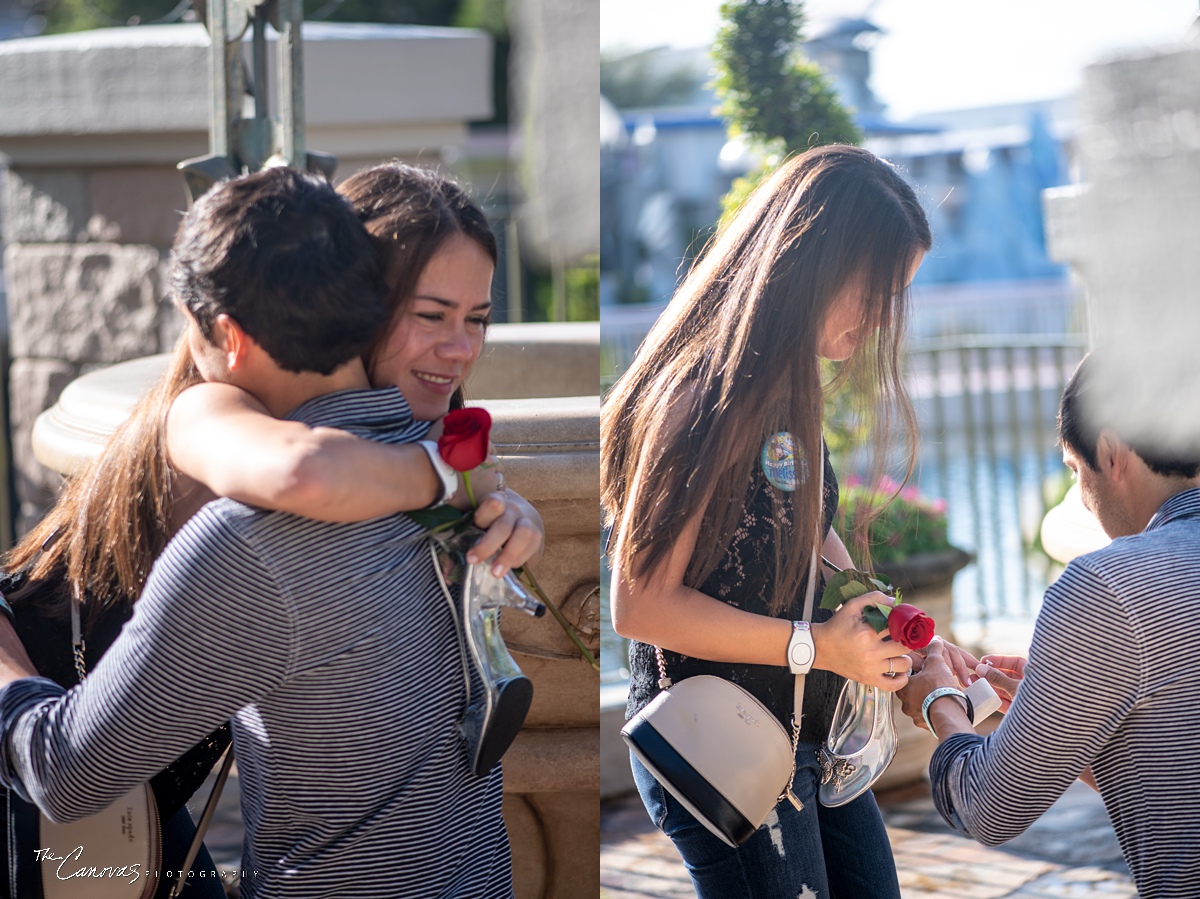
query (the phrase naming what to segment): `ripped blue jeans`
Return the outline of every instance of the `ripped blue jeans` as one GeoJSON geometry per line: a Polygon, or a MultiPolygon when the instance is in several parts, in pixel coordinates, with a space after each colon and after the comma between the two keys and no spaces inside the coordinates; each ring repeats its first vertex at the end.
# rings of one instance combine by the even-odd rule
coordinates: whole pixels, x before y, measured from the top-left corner
{"type": "Polygon", "coordinates": [[[761,828],[742,846],[734,850],[715,837],[666,791],[636,758],[631,759],[634,776],[641,798],[656,826],[669,836],[681,855],[700,899],[900,899],[900,892],[889,840],[872,792],[840,808],[820,807],[816,794],[819,778],[814,745],[801,743],[798,749],[794,791],[804,806],[800,812],[789,802],[780,802],[761,828]]]}

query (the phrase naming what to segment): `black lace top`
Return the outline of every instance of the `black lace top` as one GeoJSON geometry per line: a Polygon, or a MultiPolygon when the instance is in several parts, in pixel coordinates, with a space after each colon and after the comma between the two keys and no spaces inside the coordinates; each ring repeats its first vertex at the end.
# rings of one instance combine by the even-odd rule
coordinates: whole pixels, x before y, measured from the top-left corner
{"type": "MultiPolygon", "coordinates": [[[[68,690],[79,683],[74,666],[68,597],[51,597],[50,592],[65,591],[65,584],[30,584],[23,573],[11,574],[0,572],[0,591],[10,600],[14,614],[16,632],[38,672],[68,690]],[[62,614],[56,614],[50,609],[63,609],[62,614]]],[[[209,772],[231,741],[229,723],[219,727],[152,778],[151,783],[159,810],[160,819],[164,821],[180,809],[203,783],[209,772]]],[[[132,612],[131,607],[115,608],[96,619],[84,636],[86,671],[92,671],[103,655],[116,639],[132,612]]]]}
{"type": "MultiPolygon", "coordinates": [[[[770,598],[769,582],[775,568],[774,498],[782,493],[768,482],[760,467],[756,466],[748,489],[743,520],[720,563],[698,590],[745,611],[767,615],[770,598]]],[[[794,678],[786,665],[772,666],[714,662],[664,651],[667,674],[674,681],[701,674],[715,675],[729,680],[749,691],[768,707],[789,733],[794,704],[794,678]]],[[[805,742],[822,743],[827,736],[835,703],[845,679],[828,671],[813,668],[806,680],[800,739],[805,742]]],[[[631,679],[629,687],[627,717],[632,717],[659,693],[657,664],[653,646],[634,641],[630,646],[631,679]]],[[[828,534],[839,500],[839,489],[826,447],[824,482],[824,531],[828,534]]],[[[805,578],[790,606],[775,616],[789,620],[801,619],[807,582],[805,578]]],[[[813,614],[814,622],[824,622],[834,613],[818,608],[823,582],[818,585],[813,614]]]]}

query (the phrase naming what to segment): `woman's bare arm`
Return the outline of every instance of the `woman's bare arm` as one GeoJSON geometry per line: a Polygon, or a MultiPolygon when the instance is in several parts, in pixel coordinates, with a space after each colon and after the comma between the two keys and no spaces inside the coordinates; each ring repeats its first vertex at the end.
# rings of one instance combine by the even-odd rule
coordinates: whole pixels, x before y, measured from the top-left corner
{"type": "MultiPolygon", "coordinates": [[[[168,419],[168,448],[173,466],[217,495],[227,496],[249,504],[333,522],[353,522],[426,507],[440,494],[441,484],[424,450],[416,445],[389,445],[359,438],[338,429],[318,428],[274,418],[250,394],[228,384],[206,383],[189,388],[176,399],[168,419]]],[[[486,533],[467,556],[474,563],[496,556],[492,565],[498,574],[541,557],[545,530],[538,512],[514,490],[500,491],[496,467],[472,471],[472,485],[479,504],[474,521],[486,533]]],[[[464,488],[450,502],[462,510],[471,508],[464,488]]]]}
{"type": "Polygon", "coordinates": [[[393,446],[357,438],[346,432],[330,428],[312,428],[302,423],[276,419],[248,393],[228,384],[206,383],[190,387],[176,399],[169,414],[167,431],[169,456],[173,465],[217,494],[255,505],[333,522],[359,521],[429,506],[440,494],[441,484],[424,450],[413,444],[393,446]]]}
{"type": "MultiPolygon", "coordinates": [[[[701,516],[698,512],[684,529],[663,563],[634,577],[615,563],[610,601],[614,630],[623,636],[695,657],[721,662],[786,666],[786,649],[793,629],[787,620],[743,611],[683,584],[699,531],[701,516]]],[[[891,691],[901,688],[908,680],[904,675],[893,678],[883,676],[888,669],[888,659],[897,654],[894,644],[885,643],[886,634],[878,634],[862,620],[862,609],[870,603],[888,601],[879,593],[870,593],[845,604],[828,622],[811,626],[816,653],[815,666],[891,691]]],[[[618,525],[618,544],[614,559],[620,559],[620,535],[628,532],[629,523],[626,519],[618,525]]],[[[633,489],[644,489],[644,458],[633,489]]],[[[657,447],[649,447],[647,453],[659,452],[657,447]]]]}

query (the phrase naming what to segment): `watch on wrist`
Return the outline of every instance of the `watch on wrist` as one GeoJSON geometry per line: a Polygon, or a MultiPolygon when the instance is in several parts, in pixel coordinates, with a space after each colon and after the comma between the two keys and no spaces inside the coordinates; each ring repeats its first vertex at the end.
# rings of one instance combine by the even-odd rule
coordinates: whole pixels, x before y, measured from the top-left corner
{"type": "Polygon", "coordinates": [[[433,467],[441,482],[442,490],[441,496],[426,508],[436,508],[445,504],[454,496],[458,489],[458,472],[448,463],[441,456],[436,443],[430,440],[421,440],[416,442],[427,454],[433,467]]]}
{"type": "Polygon", "coordinates": [[[792,621],[793,631],[787,647],[787,658],[790,671],[795,675],[806,675],[811,669],[816,656],[809,621],[792,621]]]}

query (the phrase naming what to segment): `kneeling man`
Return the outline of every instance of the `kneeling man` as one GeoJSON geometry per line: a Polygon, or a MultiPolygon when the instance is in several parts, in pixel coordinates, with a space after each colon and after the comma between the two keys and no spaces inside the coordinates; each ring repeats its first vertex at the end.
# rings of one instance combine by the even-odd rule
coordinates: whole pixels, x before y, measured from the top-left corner
{"type": "MultiPolygon", "coordinates": [[[[996,845],[1016,837],[1037,820],[1074,780],[1084,775],[1101,793],[1142,899],[1192,899],[1200,893],[1200,691],[1197,664],[1200,627],[1200,458],[1177,458],[1097,417],[1096,355],[1085,358],[1071,378],[1060,404],[1059,425],[1064,461],[1078,476],[1083,501],[1113,541],[1108,547],[1075,559],[1047,592],[1015,698],[1000,727],[986,739],[975,735],[959,697],[947,693],[927,704],[928,719],[941,743],[929,766],[935,802],[941,814],[953,827],[985,844],[996,845]]],[[[937,645],[901,693],[905,713],[921,724],[924,700],[937,688],[958,686],[937,645]]]]}

